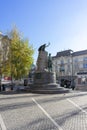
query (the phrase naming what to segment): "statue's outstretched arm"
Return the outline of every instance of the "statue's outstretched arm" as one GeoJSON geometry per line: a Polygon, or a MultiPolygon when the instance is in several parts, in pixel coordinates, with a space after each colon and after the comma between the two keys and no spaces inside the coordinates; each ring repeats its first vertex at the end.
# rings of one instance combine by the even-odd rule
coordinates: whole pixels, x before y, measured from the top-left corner
{"type": "Polygon", "coordinates": [[[46,48],[47,47],[50,45],[50,41],[47,46],[46,44],[46,48]]]}

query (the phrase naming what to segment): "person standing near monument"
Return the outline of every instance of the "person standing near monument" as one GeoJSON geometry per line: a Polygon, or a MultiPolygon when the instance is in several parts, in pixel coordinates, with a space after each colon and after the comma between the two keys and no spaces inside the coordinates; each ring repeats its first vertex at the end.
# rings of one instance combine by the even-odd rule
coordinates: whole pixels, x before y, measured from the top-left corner
{"type": "Polygon", "coordinates": [[[50,53],[49,52],[48,61],[48,71],[51,72],[52,72],[52,58],[50,53]]]}

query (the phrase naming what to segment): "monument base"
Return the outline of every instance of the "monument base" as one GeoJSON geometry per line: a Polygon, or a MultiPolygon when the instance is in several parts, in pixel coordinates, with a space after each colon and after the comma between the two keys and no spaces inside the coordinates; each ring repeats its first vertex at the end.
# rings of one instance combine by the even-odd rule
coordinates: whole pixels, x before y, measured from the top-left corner
{"type": "Polygon", "coordinates": [[[69,90],[62,87],[58,87],[60,86],[56,83],[56,77],[54,72],[35,72],[34,78],[34,82],[31,86],[30,88],[30,92],[37,93],[47,93],[45,94],[54,93],[62,93],[69,92],[69,90]]]}
{"type": "Polygon", "coordinates": [[[56,79],[55,72],[49,72],[43,71],[45,72],[35,72],[34,77],[34,84],[37,85],[44,85],[45,84],[56,83],[56,79]]]}

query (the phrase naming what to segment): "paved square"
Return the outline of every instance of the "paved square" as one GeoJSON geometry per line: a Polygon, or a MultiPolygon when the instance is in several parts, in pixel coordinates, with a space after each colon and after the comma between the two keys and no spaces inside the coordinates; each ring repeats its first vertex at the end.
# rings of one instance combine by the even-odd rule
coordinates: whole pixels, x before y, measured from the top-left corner
{"type": "Polygon", "coordinates": [[[73,92],[75,93],[61,94],[48,94],[50,95],[44,94],[33,94],[29,93],[9,94],[0,94],[0,117],[1,115],[0,124],[0,130],[87,130],[87,93],[81,92],[73,92]]]}

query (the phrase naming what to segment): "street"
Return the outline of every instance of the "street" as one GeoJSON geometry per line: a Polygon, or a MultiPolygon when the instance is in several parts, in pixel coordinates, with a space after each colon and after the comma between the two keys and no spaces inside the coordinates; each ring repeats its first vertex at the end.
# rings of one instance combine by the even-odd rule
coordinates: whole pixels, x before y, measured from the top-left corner
{"type": "Polygon", "coordinates": [[[63,94],[41,94],[23,93],[17,93],[9,94],[1,93],[0,96],[0,130],[87,130],[87,92],[81,92],[75,91],[75,92],[63,94]]]}

